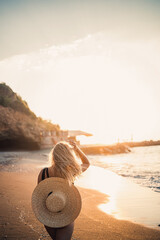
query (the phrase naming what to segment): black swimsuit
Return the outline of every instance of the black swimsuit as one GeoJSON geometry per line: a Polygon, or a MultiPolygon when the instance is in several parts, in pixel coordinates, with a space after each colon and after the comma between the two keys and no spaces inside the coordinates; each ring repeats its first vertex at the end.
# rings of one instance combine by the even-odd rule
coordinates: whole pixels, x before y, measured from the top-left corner
{"type": "MultiPolygon", "coordinates": [[[[45,178],[45,172],[47,176],[48,179],[49,177],[49,175],[48,168],[44,168],[42,172],[42,180],[46,179],[45,178]]],[[[74,185],[74,181],[72,184],[74,185]]]]}
{"type": "Polygon", "coordinates": [[[47,174],[47,178],[49,178],[48,168],[44,168],[42,174],[42,180],[46,179],[45,178],[45,171],[47,174]]]}

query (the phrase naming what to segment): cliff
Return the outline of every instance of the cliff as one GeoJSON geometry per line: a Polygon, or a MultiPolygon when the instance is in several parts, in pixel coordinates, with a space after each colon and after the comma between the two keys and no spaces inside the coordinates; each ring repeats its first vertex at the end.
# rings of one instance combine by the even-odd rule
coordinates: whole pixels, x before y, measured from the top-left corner
{"type": "Polygon", "coordinates": [[[1,83],[0,86],[0,105],[4,107],[11,108],[16,111],[20,112],[34,119],[36,119],[36,115],[30,110],[26,101],[22,100],[22,98],[20,96],[13,92],[11,88],[4,83],[1,83]]]}
{"type": "Polygon", "coordinates": [[[53,124],[47,121],[37,117],[30,109],[26,101],[22,100],[22,98],[12,91],[12,89],[4,83],[1,83],[0,86],[0,149],[11,149],[9,150],[18,149],[29,149],[27,150],[39,149],[41,145],[41,132],[46,131],[53,130],[58,132],[60,129],[59,125],[53,124]]]}

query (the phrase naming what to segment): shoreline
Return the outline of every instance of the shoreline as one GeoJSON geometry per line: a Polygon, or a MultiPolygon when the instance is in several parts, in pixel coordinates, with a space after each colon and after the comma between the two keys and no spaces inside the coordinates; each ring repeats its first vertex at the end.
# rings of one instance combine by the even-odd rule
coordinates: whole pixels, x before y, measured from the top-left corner
{"type": "Polygon", "coordinates": [[[159,223],[160,225],[160,218],[158,214],[160,211],[160,207],[159,200],[160,194],[151,190],[151,189],[141,186],[128,179],[118,175],[115,173],[103,168],[95,166],[92,166],[88,169],[88,173],[86,172],[83,177],[79,179],[76,183],[79,186],[87,189],[91,189],[96,190],[100,193],[108,195],[109,201],[104,202],[97,207],[105,213],[110,215],[117,219],[129,221],[133,223],[140,224],[147,227],[154,229],[160,230],[159,223]]]}
{"type": "MultiPolygon", "coordinates": [[[[127,153],[131,152],[131,148],[138,147],[139,147],[160,146],[160,140],[143,140],[145,141],[129,142],[119,142],[112,144],[89,144],[80,144],[79,146],[86,154],[93,155],[91,154],[98,155],[110,155],[123,153],[127,153]]],[[[39,151],[47,150],[51,149],[54,146],[51,142],[50,144],[46,144],[46,146],[44,147],[40,146],[35,148],[33,147],[29,148],[21,147],[13,147],[15,146],[9,147],[0,147],[0,152],[4,152],[6,151],[10,152],[27,151],[39,151]]]]}
{"type": "MultiPolygon", "coordinates": [[[[0,173],[1,178],[0,185],[1,190],[0,209],[0,236],[6,239],[40,239],[50,240],[42,224],[38,222],[33,213],[31,207],[31,195],[35,186],[36,186],[37,176],[39,168],[43,166],[31,161],[26,163],[17,164],[20,166],[12,165],[2,166],[0,173]]],[[[99,190],[96,190],[93,182],[93,176],[95,174],[93,169],[98,167],[92,167],[86,171],[83,176],[78,179],[75,183],[81,193],[83,206],[80,214],[75,223],[75,228],[72,240],[88,240],[92,239],[99,240],[103,239],[114,240],[122,239],[123,240],[139,239],[144,240],[156,240],[160,239],[160,231],[152,228],[149,228],[139,224],[124,220],[118,220],[111,215],[106,213],[99,208],[99,205],[108,204],[113,200],[110,197],[111,192],[105,193],[99,190]],[[88,179],[92,180],[90,183],[88,179]]],[[[97,182],[96,178],[94,182],[97,182]]]]}

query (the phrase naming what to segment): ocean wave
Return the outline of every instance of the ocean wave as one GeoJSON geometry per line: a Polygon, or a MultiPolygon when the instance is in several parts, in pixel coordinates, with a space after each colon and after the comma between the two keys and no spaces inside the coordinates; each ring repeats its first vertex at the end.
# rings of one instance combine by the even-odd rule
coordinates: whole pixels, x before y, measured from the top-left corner
{"type": "Polygon", "coordinates": [[[131,153],[127,154],[119,154],[111,156],[99,157],[96,156],[91,159],[92,164],[101,167],[106,168],[110,170],[123,177],[129,178],[131,179],[138,184],[142,186],[147,187],[151,189],[156,192],[160,192],[160,171],[157,170],[160,169],[160,146],[154,146],[152,147],[148,147],[134,148],[131,153]]]}

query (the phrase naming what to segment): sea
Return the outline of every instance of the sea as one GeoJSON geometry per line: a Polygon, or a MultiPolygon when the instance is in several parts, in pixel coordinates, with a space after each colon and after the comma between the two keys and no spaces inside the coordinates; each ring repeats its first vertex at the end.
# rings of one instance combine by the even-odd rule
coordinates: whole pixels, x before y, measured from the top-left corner
{"type": "Polygon", "coordinates": [[[107,156],[90,156],[89,158],[93,165],[101,167],[109,170],[123,177],[128,178],[138,184],[147,188],[149,188],[154,191],[160,193],[160,146],[149,146],[145,147],[139,147],[131,148],[131,152],[122,154],[111,155],[107,156]]]}
{"type": "MultiPolygon", "coordinates": [[[[111,171],[125,178],[128,178],[138,184],[147,188],[149,188],[154,191],[160,193],[160,146],[148,146],[146,147],[139,147],[131,148],[131,152],[122,154],[108,155],[109,156],[99,155],[89,155],[88,157],[92,165],[100,167],[111,171]]],[[[30,161],[39,163],[42,167],[43,164],[45,166],[48,161],[48,154],[51,150],[41,150],[37,151],[14,151],[0,152],[0,168],[6,166],[9,171],[13,171],[18,170],[18,163],[24,163],[30,161]]]]}

